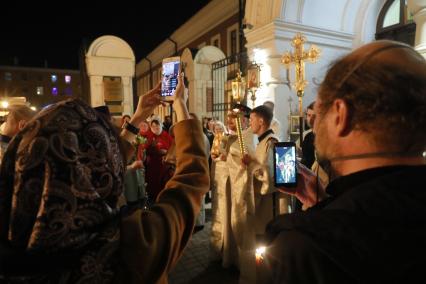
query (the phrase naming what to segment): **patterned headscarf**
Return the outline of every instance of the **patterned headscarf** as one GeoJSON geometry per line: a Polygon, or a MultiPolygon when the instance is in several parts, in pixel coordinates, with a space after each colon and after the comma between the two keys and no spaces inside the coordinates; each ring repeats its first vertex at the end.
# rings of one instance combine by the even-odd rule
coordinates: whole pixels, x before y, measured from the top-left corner
{"type": "Polygon", "coordinates": [[[54,282],[85,283],[108,283],[114,275],[113,267],[119,243],[119,213],[117,202],[123,188],[124,172],[124,164],[119,145],[119,138],[108,118],[79,100],[68,100],[51,106],[37,114],[12,141],[4,157],[0,175],[0,239],[2,252],[8,257],[0,256],[0,278],[12,282],[17,280],[39,283],[54,282]]]}

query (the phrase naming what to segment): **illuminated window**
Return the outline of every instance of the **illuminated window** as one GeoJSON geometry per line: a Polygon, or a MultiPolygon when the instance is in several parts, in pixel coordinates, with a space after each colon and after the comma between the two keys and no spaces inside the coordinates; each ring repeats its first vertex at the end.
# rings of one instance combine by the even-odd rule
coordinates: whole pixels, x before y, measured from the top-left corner
{"type": "Polygon", "coordinates": [[[69,75],[65,75],[65,82],[66,84],[70,84],[71,82],[71,76],[69,75]]]}
{"type": "Polygon", "coordinates": [[[52,87],[52,95],[57,96],[58,94],[58,88],[56,87],[52,87]]]}
{"type": "Polygon", "coordinates": [[[51,75],[51,82],[53,83],[57,82],[57,76],[55,75],[51,75]]]}
{"type": "Polygon", "coordinates": [[[397,24],[400,22],[400,1],[398,0],[394,0],[393,2],[388,9],[387,13],[385,15],[383,23],[383,27],[386,27],[397,24]]]}
{"type": "Polygon", "coordinates": [[[43,87],[42,86],[38,86],[36,89],[36,94],[39,95],[43,95],[44,91],[43,87]]]}
{"type": "Polygon", "coordinates": [[[413,16],[408,9],[407,4],[407,0],[387,0],[380,11],[376,26],[376,39],[383,39],[400,41],[413,46],[414,44],[416,28],[416,25],[413,21],[413,16]]]}

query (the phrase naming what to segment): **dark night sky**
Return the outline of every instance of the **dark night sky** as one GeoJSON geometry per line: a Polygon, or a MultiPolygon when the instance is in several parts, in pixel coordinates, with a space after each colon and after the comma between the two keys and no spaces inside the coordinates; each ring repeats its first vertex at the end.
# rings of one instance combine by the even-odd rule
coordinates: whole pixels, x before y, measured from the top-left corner
{"type": "Polygon", "coordinates": [[[89,44],[97,37],[108,34],[120,37],[129,43],[135,54],[137,62],[146,55],[156,46],[168,37],[176,29],[211,0],[189,0],[171,1],[159,0],[149,1],[105,0],[101,2],[88,0],[81,2],[71,0],[54,2],[36,1],[37,6],[28,6],[28,2],[17,1],[21,6],[10,6],[6,7],[2,3],[0,21],[0,65],[13,65],[14,57],[18,58],[20,66],[26,66],[43,67],[45,58],[48,62],[48,66],[52,68],[68,68],[77,69],[79,49],[85,39],[89,44]],[[94,7],[101,7],[97,13],[94,7]],[[147,7],[148,1],[151,7],[147,7]]]}

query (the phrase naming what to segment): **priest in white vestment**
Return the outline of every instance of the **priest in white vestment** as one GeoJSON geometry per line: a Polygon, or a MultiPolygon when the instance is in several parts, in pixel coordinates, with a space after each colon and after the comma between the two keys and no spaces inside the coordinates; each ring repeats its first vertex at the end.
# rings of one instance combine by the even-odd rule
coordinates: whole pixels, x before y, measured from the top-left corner
{"type": "Polygon", "coordinates": [[[228,219],[230,219],[230,201],[226,198],[230,191],[229,171],[226,159],[229,150],[228,141],[232,135],[227,135],[224,125],[220,122],[216,122],[214,128],[214,133],[215,135],[211,151],[212,162],[211,171],[211,180],[213,184],[212,193],[212,227],[211,238],[210,240],[214,255],[212,256],[223,258],[223,250],[228,244],[229,237],[231,233],[229,228],[228,219]]]}
{"type": "Polygon", "coordinates": [[[247,165],[248,175],[251,179],[251,186],[247,186],[245,196],[246,202],[245,223],[242,227],[244,232],[240,233],[241,237],[241,246],[239,247],[240,259],[240,283],[256,283],[256,267],[255,258],[256,236],[264,234],[266,224],[273,219],[274,215],[282,214],[288,212],[290,201],[290,196],[280,192],[275,188],[273,180],[273,151],[274,143],[278,142],[278,138],[274,134],[270,126],[273,116],[272,112],[268,107],[261,105],[252,110],[250,116],[250,127],[254,134],[258,135],[258,143],[256,147],[254,155],[249,153],[244,156],[243,163],[247,165]],[[273,213],[273,199],[275,199],[276,208],[273,213]]]}
{"type": "MultiPolygon", "coordinates": [[[[247,211],[247,194],[252,183],[252,177],[249,173],[247,168],[241,163],[242,157],[237,135],[230,135],[228,140],[229,150],[226,161],[228,166],[230,186],[227,192],[227,201],[231,214],[226,220],[227,224],[226,228],[232,233],[226,234],[224,240],[222,266],[227,267],[234,265],[241,269],[239,264],[240,260],[239,250],[243,245],[245,231],[247,211]]],[[[239,105],[238,107],[243,114],[241,120],[246,154],[247,152],[254,156],[254,136],[252,132],[248,127],[248,119],[251,109],[245,106],[239,105]]],[[[228,115],[228,126],[232,133],[236,133],[236,115],[232,113],[228,115]]]]}

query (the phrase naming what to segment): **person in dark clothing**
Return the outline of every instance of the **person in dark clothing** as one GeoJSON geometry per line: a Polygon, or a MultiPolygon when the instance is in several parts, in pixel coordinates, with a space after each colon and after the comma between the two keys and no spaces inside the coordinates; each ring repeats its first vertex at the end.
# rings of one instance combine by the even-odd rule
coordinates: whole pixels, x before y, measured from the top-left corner
{"type": "Polygon", "coordinates": [[[301,146],[302,150],[302,158],[301,163],[308,167],[309,168],[311,168],[315,160],[315,151],[314,142],[315,136],[313,132],[311,131],[305,136],[301,146]]]}
{"type": "Polygon", "coordinates": [[[214,136],[214,135],[212,131],[210,130],[210,126],[212,119],[213,118],[204,118],[203,129],[204,134],[206,135],[209,141],[210,147],[210,149],[213,142],[214,136]]]}
{"type": "Polygon", "coordinates": [[[172,125],[172,120],[170,115],[166,116],[165,117],[165,121],[164,119],[163,127],[164,131],[169,132],[169,130],[172,125]]]}
{"type": "Polygon", "coordinates": [[[313,173],[303,166],[299,167],[299,183],[295,189],[281,188],[285,192],[293,194],[305,204],[313,206],[306,211],[277,217],[269,223],[266,230],[266,250],[264,256],[264,283],[423,283],[426,258],[426,177],[426,68],[426,60],[408,45],[391,41],[378,41],[363,46],[339,60],[331,67],[319,89],[318,101],[315,105],[316,119],[314,126],[316,151],[319,162],[331,171],[331,182],[324,191],[313,173]]]}
{"type": "Polygon", "coordinates": [[[132,156],[134,149],[132,145],[138,133],[137,125],[148,117],[161,102],[160,92],[161,84],[140,97],[134,115],[121,131],[111,123],[111,117],[92,108],[78,98],[59,102],[42,111],[27,124],[14,138],[6,151],[0,171],[0,283],[167,283],[168,275],[182,254],[191,237],[202,199],[209,186],[207,158],[200,124],[189,118],[182,79],[180,74],[173,101],[177,122],[174,126],[176,149],[176,173],[169,181],[150,210],[139,208],[132,210],[123,205],[122,193],[124,184],[124,174],[127,158],[132,156]]]}
{"type": "Polygon", "coordinates": [[[306,123],[307,125],[310,129],[304,132],[308,132],[304,136],[303,141],[301,145],[302,151],[302,158],[301,163],[305,165],[306,167],[311,168],[315,160],[315,152],[314,139],[315,137],[312,128],[315,120],[315,116],[314,107],[315,102],[313,102],[307,107],[306,116],[306,123]]]}

